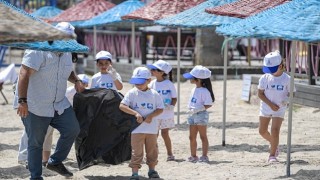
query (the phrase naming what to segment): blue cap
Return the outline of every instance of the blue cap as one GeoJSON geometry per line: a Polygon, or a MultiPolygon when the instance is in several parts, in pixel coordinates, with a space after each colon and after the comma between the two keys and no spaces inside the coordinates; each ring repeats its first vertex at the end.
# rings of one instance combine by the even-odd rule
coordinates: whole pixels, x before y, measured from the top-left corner
{"type": "Polygon", "coordinates": [[[195,77],[193,76],[189,73],[184,73],[183,76],[185,79],[191,79],[195,77]]]}

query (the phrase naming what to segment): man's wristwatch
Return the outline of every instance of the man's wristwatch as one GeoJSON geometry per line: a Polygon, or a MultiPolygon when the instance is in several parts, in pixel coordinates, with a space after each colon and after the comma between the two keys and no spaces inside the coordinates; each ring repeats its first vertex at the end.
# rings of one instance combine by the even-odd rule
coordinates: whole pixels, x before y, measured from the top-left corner
{"type": "Polygon", "coordinates": [[[27,98],[19,98],[18,101],[19,104],[22,104],[27,103],[27,98]]]}

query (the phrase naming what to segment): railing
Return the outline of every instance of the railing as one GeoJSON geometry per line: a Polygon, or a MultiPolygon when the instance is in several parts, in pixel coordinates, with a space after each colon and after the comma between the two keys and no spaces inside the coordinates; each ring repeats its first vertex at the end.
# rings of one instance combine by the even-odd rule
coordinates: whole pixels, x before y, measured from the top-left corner
{"type": "Polygon", "coordinates": [[[20,8],[28,12],[30,12],[34,10],[38,9],[43,6],[56,6],[57,2],[57,0],[5,0],[8,2],[19,8],[20,8]]]}

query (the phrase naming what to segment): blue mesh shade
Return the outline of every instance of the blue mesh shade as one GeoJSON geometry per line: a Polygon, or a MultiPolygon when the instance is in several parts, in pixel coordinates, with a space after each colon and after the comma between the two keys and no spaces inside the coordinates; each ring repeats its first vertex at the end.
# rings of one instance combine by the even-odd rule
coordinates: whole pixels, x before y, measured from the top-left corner
{"type": "Polygon", "coordinates": [[[62,12],[64,12],[60,9],[52,6],[46,6],[42,7],[30,14],[38,18],[44,18],[42,19],[49,18],[59,15],[62,12]]]}
{"type": "Polygon", "coordinates": [[[10,46],[19,48],[37,50],[47,51],[62,52],[77,52],[79,53],[84,52],[88,52],[89,50],[90,49],[86,46],[80,44],[75,40],[68,40],[66,41],[62,40],[58,40],[56,41],[52,41],[54,42],[50,45],[47,41],[42,42],[28,43],[16,43],[10,44],[10,46]]]}
{"type": "Polygon", "coordinates": [[[171,16],[155,21],[156,24],[166,26],[177,27],[198,28],[208,28],[217,26],[223,24],[228,24],[233,23],[239,20],[239,18],[230,17],[226,16],[219,16],[210,14],[205,12],[205,9],[211,7],[217,6],[233,2],[236,0],[209,0],[187,10],[177,14],[178,15],[171,16]]]}
{"type": "Polygon", "coordinates": [[[237,38],[247,37],[268,38],[280,38],[288,40],[297,40],[309,42],[315,42],[320,41],[320,25],[319,21],[320,13],[320,1],[316,0],[294,0],[262,12],[256,15],[239,21],[231,25],[227,25],[218,27],[216,31],[217,33],[237,38]]]}
{"type": "Polygon", "coordinates": [[[81,24],[78,24],[79,27],[88,27],[97,26],[110,25],[114,25],[131,26],[131,22],[135,22],[135,25],[139,25],[150,24],[150,22],[141,20],[122,20],[121,17],[134,11],[146,5],[142,2],[137,0],[129,0],[124,2],[123,2],[107,11],[91,19],[86,21],[81,24]]]}

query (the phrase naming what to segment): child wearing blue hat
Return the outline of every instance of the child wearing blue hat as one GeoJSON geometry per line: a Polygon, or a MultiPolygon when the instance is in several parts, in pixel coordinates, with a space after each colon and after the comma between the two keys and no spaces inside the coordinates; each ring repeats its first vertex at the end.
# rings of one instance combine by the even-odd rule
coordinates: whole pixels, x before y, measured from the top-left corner
{"type": "Polygon", "coordinates": [[[279,140],[280,130],[287,106],[289,96],[290,86],[290,76],[282,71],[285,69],[283,64],[282,59],[279,51],[277,51],[268,53],[264,58],[262,71],[265,73],[259,80],[258,89],[258,96],[261,100],[260,106],[259,123],[259,131],[260,135],[270,143],[270,146],[268,162],[273,163],[278,161],[277,157],[279,154],[279,140]],[[272,120],[271,128],[271,132],[268,131],[268,127],[271,120],[272,120]]]}
{"type": "Polygon", "coordinates": [[[205,67],[200,65],[197,65],[188,73],[183,74],[184,78],[189,79],[192,84],[195,84],[196,87],[192,89],[188,106],[189,110],[188,125],[189,123],[189,132],[191,155],[187,160],[187,161],[195,163],[199,161],[200,162],[208,163],[209,159],[207,155],[209,145],[207,135],[207,126],[209,118],[208,112],[206,110],[211,107],[215,99],[212,89],[211,81],[210,79],[211,75],[211,71],[205,67]],[[197,142],[196,140],[199,132],[202,143],[202,155],[199,159],[197,155],[197,142]]]}
{"type": "Polygon", "coordinates": [[[141,167],[145,148],[146,154],[146,163],[149,167],[149,171],[148,174],[149,178],[159,178],[158,172],[154,170],[158,162],[158,157],[157,136],[159,129],[159,121],[154,118],[159,115],[163,112],[164,106],[162,99],[160,95],[157,91],[149,88],[148,85],[151,80],[151,74],[149,70],[145,67],[137,67],[133,72],[132,78],[128,81],[136,86],[127,92],[120,104],[119,108],[124,112],[133,115],[137,118],[136,121],[141,124],[131,132],[131,142],[132,152],[131,161],[129,165],[132,169],[132,175],[130,179],[138,180],[139,178],[138,171],[141,167]]]}

